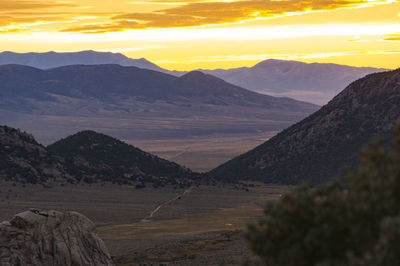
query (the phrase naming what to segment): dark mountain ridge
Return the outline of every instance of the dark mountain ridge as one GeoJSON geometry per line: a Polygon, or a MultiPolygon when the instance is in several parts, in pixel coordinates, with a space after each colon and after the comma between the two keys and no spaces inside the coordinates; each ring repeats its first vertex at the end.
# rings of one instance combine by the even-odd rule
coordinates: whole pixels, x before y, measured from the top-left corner
{"type": "Polygon", "coordinates": [[[226,180],[237,180],[244,179],[259,180],[270,183],[296,184],[301,181],[306,180],[314,184],[322,183],[335,175],[341,175],[344,166],[352,166],[356,163],[360,148],[376,136],[382,136],[388,138],[396,124],[400,122],[400,70],[396,70],[369,75],[354,82],[325,106],[318,111],[296,124],[283,131],[263,144],[248,152],[218,167],[210,172],[212,176],[226,180]]]}
{"type": "Polygon", "coordinates": [[[175,163],[165,160],[141,150],[109,136],[91,131],[82,131],[49,145],[46,149],[52,154],[58,156],[64,159],[67,167],[73,176],[80,180],[84,180],[87,182],[93,182],[97,180],[108,181],[122,183],[129,183],[129,181],[134,181],[147,182],[160,185],[165,185],[168,183],[176,184],[178,179],[180,183],[184,182],[188,182],[195,177],[201,175],[192,173],[189,169],[182,167],[175,163]]]}
{"type": "Polygon", "coordinates": [[[185,186],[195,182],[204,182],[205,177],[179,165],[157,157],[109,136],[91,131],[83,131],[59,141],[47,147],[38,144],[31,135],[16,129],[5,126],[0,126],[0,180],[4,180],[25,183],[34,183],[65,182],[74,183],[82,181],[87,183],[100,182],[109,182],[121,184],[139,184],[152,183],[155,187],[170,184],[185,186]]]}

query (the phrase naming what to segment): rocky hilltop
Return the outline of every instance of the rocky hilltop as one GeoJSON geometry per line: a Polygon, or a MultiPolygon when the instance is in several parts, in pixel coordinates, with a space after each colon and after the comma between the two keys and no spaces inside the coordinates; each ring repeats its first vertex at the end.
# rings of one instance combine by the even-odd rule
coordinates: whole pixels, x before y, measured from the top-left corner
{"type": "Polygon", "coordinates": [[[17,214],[11,220],[0,223],[0,265],[4,266],[25,265],[44,266],[48,265],[69,266],[73,265],[82,266],[110,266],[114,265],[110,255],[103,241],[96,235],[94,223],[84,216],[76,212],[40,211],[42,210],[32,210],[17,214]]]}
{"type": "Polygon", "coordinates": [[[195,181],[200,181],[204,176],[196,173],[175,163],[160,158],[106,135],[90,131],[83,131],[68,137],[46,147],[36,142],[32,135],[6,126],[0,126],[0,179],[16,182],[26,183],[40,183],[45,184],[53,182],[67,182],[71,183],[84,182],[90,183],[97,182],[109,182],[121,184],[132,184],[142,186],[146,183],[152,183],[154,187],[169,184],[185,186],[195,181]]]}
{"type": "Polygon", "coordinates": [[[382,136],[388,138],[392,133],[393,128],[400,122],[400,69],[397,70],[369,75],[354,82],[325,106],[307,118],[283,131],[263,144],[248,152],[218,167],[210,172],[212,176],[225,180],[235,180],[244,179],[259,180],[270,183],[298,184],[303,179],[315,184],[323,182],[336,175],[341,174],[344,166],[353,166],[357,160],[360,148],[376,136],[382,136]]]}
{"type": "Polygon", "coordinates": [[[169,183],[178,184],[190,183],[192,179],[198,175],[187,169],[177,164],[160,158],[154,155],[145,152],[133,146],[127,144],[117,139],[92,131],[83,131],[58,141],[47,148],[52,154],[61,157],[65,162],[66,167],[71,174],[80,180],[91,183],[97,180],[108,181],[122,183],[129,183],[130,181],[151,182],[154,186],[163,185],[169,183]]]}

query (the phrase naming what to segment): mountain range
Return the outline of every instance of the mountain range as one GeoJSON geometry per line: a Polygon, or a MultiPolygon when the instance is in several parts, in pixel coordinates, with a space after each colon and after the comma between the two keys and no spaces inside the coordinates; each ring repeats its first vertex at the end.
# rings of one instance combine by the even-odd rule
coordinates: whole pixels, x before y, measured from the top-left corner
{"type": "Polygon", "coordinates": [[[19,65],[1,65],[0,70],[0,118],[4,123],[34,133],[42,143],[50,143],[66,134],[71,134],[83,128],[97,130],[116,136],[122,139],[196,136],[210,134],[233,132],[252,132],[280,130],[297,121],[316,110],[319,106],[286,98],[280,98],[258,94],[228,83],[218,78],[196,71],[177,77],[163,73],[135,67],[125,67],[118,65],[74,65],[45,70],[19,65]]]}
{"type": "Polygon", "coordinates": [[[168,71],[158,66],[143,58],[137,59],[129,58],[119,53],[103,52],[99,52],[88,50],[89,51],[72,52],[60,53],[56,52],[36,53],[16,53],[8,51],[2,52],[0,54],[0,65],[13,64],[25,65],[41,69],[47,69],[70,65],[77,65],[81,64],[86,65],[113,64],[117,64],[123,66],[131,66],[163,72],[168,72],[168,71]]]}
{"type": "Polygon", "coordinates": [[[302,181],[307,181],[313,184],[323,183],[336,175],[342,175],[344,166],[352,167],[357,163],[360,149],[374,137],[379,136],[390,139],[393,129],[400,121],[400,69],[393,71],[372,74],[354,82],[321,109],[303,120],[286,129],[263,144],[248,152],[235,158],[211,171],[210,175],[220,178],[226,181],[245,180],[258,180],[269,183],[297,184],[302,181]]]}
{"type": "MultiPolygon", "coordinates": [[[[244,67],[229,69],[218,69],[212,70],[200,69],[197,70],[218,77],[232,84],[257,92],[279,97],[287,97],[320,105],[324,105],[350,83],[368,74],[385,71],[387,70],[367,67],[353,67],[344,65],[315,63],[309,64],[301,62],[270,59],[261,62],[252,67],[244,67]]],[[[143,58],[139,59],[131,59],[119,53],[88,51],[80,51],[82,52],[60,53],[53,52],[41,53],[26,53],[22,54],[10,52],[6,52],[0,53],[0,64],[17,64],[29,66],[41,69],[46,69],[59,67],[69,65],[76,65],[80,64],[84,65],[117,64],[123,66],[133,66],[145,69],[148,69],[176,76],[181,76],[187,73],[186,71],[172,71],[164,69],[143,58]]]]}
{"type": "Polygon", "coordinates": [[[169,184],[185,186],[193,182],[200,182],[205,179],[199,174],[193,173],[188,169],[148,153],[109,136],[91,131],[83,131],[58,141],[47,147],[37,143],[33,136],[20,130],[5,126],[0,126],[0,179],[17,182],[38,183],[46,184],[54,182],[65,183],[76,183],[82,181],[87,183],[102,182],[109,182],[121,184],[130,184],[142,186],[146,183],[151,183],[155,186],[162,186],[169,184]]]}
{"type": "Polygon", "coordinates": [[[270,59],[261,62],[252,67],[246,67],[230,69],[199,70],[223,79],[231,83],[257,92],[279,97],[289,97],[295,99],[314,103],[320,105],[324,105],[341,91],[341,90],[352,82],[367,75],[372,73],[386,71],[386,69],[381,69],[366,67],[354,67],[342,65],[326,63],[311,63],[311,64],[295,61],[290,61],[270,59]]]}

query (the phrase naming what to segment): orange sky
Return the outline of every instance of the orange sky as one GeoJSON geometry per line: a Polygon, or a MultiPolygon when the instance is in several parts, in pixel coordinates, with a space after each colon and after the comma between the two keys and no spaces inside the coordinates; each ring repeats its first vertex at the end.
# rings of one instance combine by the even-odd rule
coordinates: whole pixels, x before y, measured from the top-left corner
{"type": "Polygon", "coordinates": [[[391,68],[400,67],[400,2],[396,0],[251,0],[139,0],[62,0],[56,1],[34,0],[0,0],[0,51],[28,52],[93,50],[119,52],[133,58],[144,57],[165,68],[181,70],[188,70],[198,68],[223,68],[249,66],[267,58],[288,59],[309,62],[329,62],[360,66],[369,66],[391,68]]]}

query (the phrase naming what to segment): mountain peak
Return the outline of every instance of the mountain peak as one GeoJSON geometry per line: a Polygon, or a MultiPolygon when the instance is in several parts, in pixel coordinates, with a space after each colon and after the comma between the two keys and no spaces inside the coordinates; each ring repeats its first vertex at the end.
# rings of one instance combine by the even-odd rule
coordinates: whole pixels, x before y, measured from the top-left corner
{"type": "Polygon", "coordinates": [[[207,76],[207,75],[200,71],[196,70],[192,71],[191,71],[187,73],[180,77],[181,78],[202,78],[206,76],[207,76]]]}
{"type": "Polygon", "coordinates": [[[268,66],[273,66],[290,65],[306,65],[307,63],[297,61],[289,60],[272,59],[268,59],[263,61],[262,61],[253,66],[253,68],[263,67],[268,66]]]}

